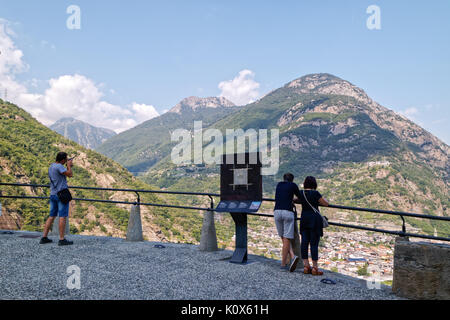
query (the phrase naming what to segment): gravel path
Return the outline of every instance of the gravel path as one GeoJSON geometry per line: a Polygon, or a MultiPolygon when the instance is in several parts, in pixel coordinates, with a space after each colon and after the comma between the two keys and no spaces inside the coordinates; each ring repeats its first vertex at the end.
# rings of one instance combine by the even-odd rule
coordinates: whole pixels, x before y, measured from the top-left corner
{"type": "Polygon", "coordinates": [[[385,285],[380,289],[368,289],[366,283],[358,279],[327,271],[320,277],[305,275],[299,271],[291,273],[279,269],[279,261],[258,256],[249,255],[250,264],[240,265],[230,263],[226,260],[233,253],[225,250],[210,253],[200,252],[196,245],[148,242],[130,242],[117,238],[85,236],[68,236],[75,242],[73,246],[60,247],[55,243],[39,245],[39,238],[23,238],[22,235],[41,235],[37,233],[16,232],[10,235],[0,233],[0,299],[163,299],[168,300],[201,299],[264,299],[275,300],[310,299],[398,299],[385,285]],[[68,289],[66,285],[68,278],[67,267],[75,265],[81,269],[80,289],[68,289]],[[337,285],[329,285],[319,282],[324,277],[335,280],[337,285]],[[156,243],[164,245],[164,249],[155,248],[156,243]]]}

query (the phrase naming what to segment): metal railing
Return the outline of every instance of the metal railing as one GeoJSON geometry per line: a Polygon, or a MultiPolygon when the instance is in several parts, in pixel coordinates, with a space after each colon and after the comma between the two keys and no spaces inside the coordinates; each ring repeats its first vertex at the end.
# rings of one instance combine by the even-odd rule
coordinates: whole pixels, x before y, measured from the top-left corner
{"type": "MultiPolygon", "coordinates": [[[[220,197],[220,194],[212,193],[173,191],[153,190],[131,189],[109,188],[90,187],[78,186],[69,186],[70,189],[92,190],[103,191],[115,191],[135,193],[137,197],[136,202],[98,199],[76,198],[72,200],[81,201],[96,202],[118,204],[145,205],[148,206],[193,210],[214,211],[214,197],[220,197]],[[188,206],[173,205],[167,204],[141,202],[140,193],[165,194],[199,196],[207,196],[210,200],[210,208],[188,206]]],[[[446,237],[441,237],[415,233],[410,233],[406,232],[406,222],[404,217],[410,217],[423,219],[445,221],[450,222],[450,217],[427,215],[414,213],[375,209],[335,205],[330,205],[327,207],[332,208],[356,211],[361,211],[375,213],[386,214],[398,216],[402,219],[402,231],[388,230],[348,224],[345,224],[329,221],[329,224],[333,226],[356,229],[402,236],[414,237],[435,240],[446,241],[450,242],[450,238],[446,237]]],[[[0,182],[0,186],[28,187],[35,188],[50,188],[50,185],[13,183],[4,183],[0,182]]],[[[49,199],[49,197],[31,196],[17,196],[3,195],[0,189],[0,198],[19,199],[49,199]]],[[[258,213],[246,213],[249,215],[267,217],[274,217],[270,214],[258,213]]],[[[273,202],[276,200],[269,198],[262,198],[263,201],[273,202]]]]}

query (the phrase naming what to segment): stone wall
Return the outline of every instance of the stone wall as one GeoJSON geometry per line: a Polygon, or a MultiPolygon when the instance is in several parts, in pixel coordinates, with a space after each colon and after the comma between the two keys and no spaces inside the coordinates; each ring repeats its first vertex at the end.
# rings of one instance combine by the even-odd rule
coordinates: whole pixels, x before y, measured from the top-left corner
{"type": "Polygon", "coordinates": [[[441,299],[450,300],[450,246],[446,244],[442,244],[425,242],[410,242],[408,238],[402,238],[400,237],[396,239],[394,255],[394,270],[392,291],[396,294],[400,296],[412,299],[441,299]]]}

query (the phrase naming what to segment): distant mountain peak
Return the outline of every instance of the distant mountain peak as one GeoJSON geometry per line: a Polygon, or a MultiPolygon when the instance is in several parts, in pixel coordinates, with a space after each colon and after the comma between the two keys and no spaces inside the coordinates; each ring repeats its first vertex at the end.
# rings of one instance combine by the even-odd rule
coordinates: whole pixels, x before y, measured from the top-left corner
{"type": "Polygon", "coordinates": [[[117,133],[109,129],[96,127],[89,124],[80,120],[70,117],[66,117],[60,119],[53,124],[49,128],[53,130],[67,138],[80,144],[88,148],[93,149],[117,133]]]}
{"type": "Polygon", "coordinates": [[[287,87],[302,87],[308,84],[312,84],[316,85],[325,83],[326,82],[348,82],[338,77],[328,73],[315,73],[313,74],[308,74],[296,79],[291,81],[284,86],[287,87]]]}
{"type": "Polygon", "coordinates": [[[310,74],[294,80],[284,86],[288,88],[293,88],[297,92],[303,94],[313,93],[318,94],[331,94],[346,95],[351,96],[359,100],[362,98],[367,101],[368,95],[361,89],[347,81],[333,75],[326,73],[319,73],[315,74],[310,74]]]}
{"type": "Polygon", "coordinates": [[[54,123],[54,124],[58,123],[62,123],[75,122],[80,121],[76,119],[71,117],[63,117],[65,118],[61,118],[54,123]]]}
{"type": "Polygon", "coordinates": [[[229,107],[233,107],[236,105],[224,97],[210,97],[204,98],[192,96],[182,100],[169,111],[175,113],[181,113],[183,108],[189,108],[194,111],[199,108],[210,108],[229,107]]]}
{"type": "Polygon", "coordinates": [[[375,113],[385,112],[388,110],[375,102],[368,96],[364,90],[343,79],[328,73],[317,73],[315,74],[309,74],[294,80],[286,84],[284,87],[291,90],[298,94],[336,95],[338,95],[351,97],[366,105],[375,113]]]}

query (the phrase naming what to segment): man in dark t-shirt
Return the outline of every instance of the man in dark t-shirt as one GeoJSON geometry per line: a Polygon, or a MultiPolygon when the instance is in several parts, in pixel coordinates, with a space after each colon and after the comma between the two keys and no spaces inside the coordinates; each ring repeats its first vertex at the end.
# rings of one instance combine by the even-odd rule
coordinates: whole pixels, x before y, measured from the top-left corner
{"type": "Polygon", "coordinates": [[[300,192],[298,186],[293,182],[294,177],[291,173],[287,173],[283,176],[284,181],[278,183],[276,188],[274,214],[275,222],[278,233],[281,238],[283,243],[282,252],[281,269],[288,269],[287,263],[290,263],[289,271],[293,272],[297,265],[299,258],[294,254],[291,242],[294,238],[295,226],[295,216],[293,208],[293,201],[294,195],[300,198],[300,192]],[[289,260],[288,254],[293,258],[291,263],[289,260]]]}
{"type": "Polygon", "coordinates": [[[298,198],[300,197],[300,193],[298,185],[291,181],[285,180],[278,183],[276,188],[275,199],[275,205],[274,210],[287,210],[293,212],[293,204],[294,194],[298,198]]]}

